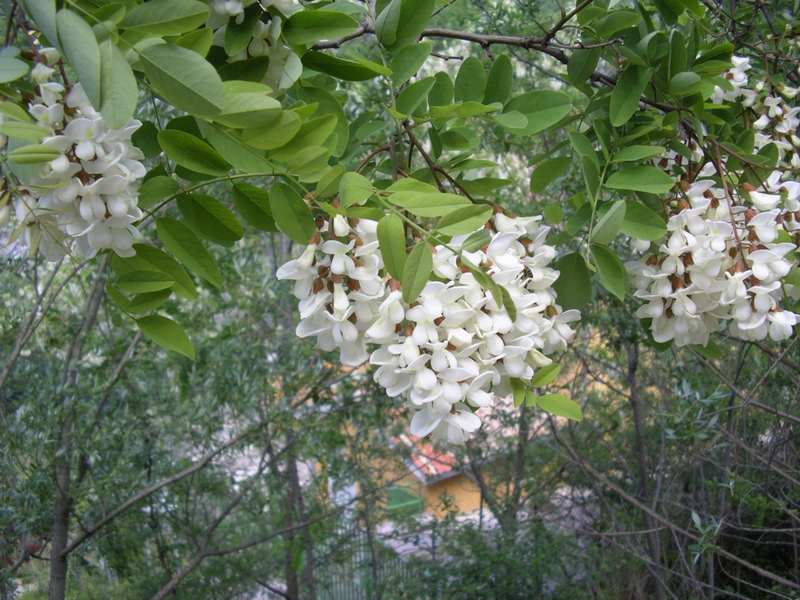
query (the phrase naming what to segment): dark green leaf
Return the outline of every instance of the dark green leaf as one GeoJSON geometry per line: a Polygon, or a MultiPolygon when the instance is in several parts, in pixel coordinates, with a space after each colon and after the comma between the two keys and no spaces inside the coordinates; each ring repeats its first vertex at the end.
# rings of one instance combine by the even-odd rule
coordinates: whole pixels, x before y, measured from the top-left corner
{"type": "Polygon", "coordinates": [[[430,55],[433,46],[431,42],[424,42],[404,47],[395,55],[390,64],[392,72],[392,80],[396,86],[402,85],[414,76],[430,55]]]}
{"type": "Polygon", "coordinates": [[[358,29],[359,23],[351,17],[342,13],[317,10],[304,10],[295,13],[288,19],[283,27],[282,35],[290,44],[303,45],[311,44],[323,40],[331,40],[351,34],[358,29]]]}
{"type": "Polygon", "coordinates": [[[229,246],[243,237],[244,233],[241,225],[232,212],[220,202],[211,196],[199,194],[184,194],[178,197],[178,207],[184,219],[200,236],[223,245],[229,246]]]}
{"type": "Polygon", "coordinates": [[[621,301],[625,301],[625,296],[627,284],[627,272],[618,257],[610,250],[607,247],[596,244],[591,244],[590,249],[594,263],[597,268],[603,287],[609,291],[621,301]]]}
{"type": "Polygon", "coordinates": [[[651,71],[643,67],[629,66],[620,76],[612,93],[609,112],[612,125],[616,127],[623,125],[631,118],[638,108],[640,99],[650,79],[651,71]]]}
{"type": "Polygon", "coordinates": [[[540,194],[554,181],[564,174],[572,163],[572,156],[559,156],[541,162],[536,168],[531,177],[530,188],[533,193],[540,194]]]}
{"type": "Polygon", "coordinates": [[[163,217],[156,220],[157,233],[159,238],[170,252],[192,271],[216,287],[222,287],[222,278],[216,263],[198,238],[188,226],[172,218],[163,217]]]}
{"type": "Polygon", "coordinates": [[[234,185],[232,189],[232,199],[237,212],[252,226],[262,231],[268,231],[273,232],[278,230],[272,217],[269,201],[269,195],[267,191],[252,185],[240,183],[234,185]]]}
{"type": "Polygon", "coordinates": [[[312,214],[307,204],[293,188],[283,182],[277,182],[269,189],[270,208],[277,227],[289,238],[305,246],[316,229],[312,214]]]}
{"type": "Polygon", "coordinates": [[[558,296],[558,302],[564,310],[573,309],[580,309],[587,304],[591,297],[592,293],[591,274],[582,255],[576,252],[564,256],[555,263],[553,268],[560,272],[559,279],[552,285],[558,296]]]}
{"type": "Polygon", "coordinates": [[[179,130],[165,129],[157,133],[158,142],[167,156],[183,167],[197,172],[216,177],[225,176],[230,168],[220,153],[204,141],[190,134],[179,130]]]}

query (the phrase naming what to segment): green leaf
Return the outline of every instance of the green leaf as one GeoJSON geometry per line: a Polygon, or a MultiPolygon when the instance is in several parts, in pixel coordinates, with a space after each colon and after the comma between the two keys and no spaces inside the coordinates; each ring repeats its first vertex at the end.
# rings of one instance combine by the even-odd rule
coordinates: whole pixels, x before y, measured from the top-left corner
{"type": "Polygon", "coordinates": [[[275,232],[277,229],[271,211],[268,191],[249,184],[240,183],[234,185],[232,189],[232,199],[235,207],[239,214],[252,226],[262,231],[275,232]]]}
{"type": "Polygon", "coordinates": [[[531,135],[542,131],[556,124],[570,112],[572,107],[572,100],[568,94],[561,92],[546,90],[536,90],[513,97],[505,106],[504,113],[516,111],[525,115],[528,120],[528,126],[512,132],[521,135],[531,135]]]}
{"type": "Polygon", "coordinates": [[[483,66],[479,59],[473,56],[470,56],[462,62],[457,75],[455,83],[455,100],[464,102],[469,101],[482,102],[486,86],[486,74],[483,66]]]}
{"type": "Polygon", "coordinates": [[[27,74],[30,68],[27,63],[14,57],[8,56],[0,56],[0,83],[5,83],[17,80],[27,74]]]}
{"type": "Polygon", "coordinates": [[[562,417],[579,422],[583,420],[582,412],[580,407],[576,402],[561,394],[548,394],[536,398],[536,403],[541,409],[554,415],[562,417]]]}
{"type": "Polygon", "coordinates": [[[491,104],[496,102],[505,103],[510,95],[513,84],[513,66],[509,57],[507,54],[501,54],[495,59],[490,68],[486,82],[483,100],[483,104],[491,104]]]}
{"type": "Polygon", "coordinates": [[[560,223],[563,218],[564,214],[563,208],[558,204],[553,204],[545,207],[543,211],[543,215],[550,223],[555,224],[560,223]]]}
{"type": "Polygon", "coordinates": [[[609,291],[621,301],[625,301],[625,296],[627,284],[627,272],[618,257],[610,250],[607,247],[596,244],[590,244],[590,250],[603,287],[609,291]]]}
{"type": "Polygon", "coordinates": [[[622,170],[612,173],[605,183],[605,187],[616,190],[621,190],[641,192],[656,194],[665,194],[673,187],[675,183],[673,179],[663,171],[655,167],[647,166],[636,166],[622,170]]]}
{"type": "Polygon", "coordinates": [[[572,156],[559,156],[544,161],[539,164],[534,171],[531,177],[530,188],[533,193],[540,194],[554,181],[563,175],[569,168],[572,163],[572,156]]]}
{"type": "MultiPolygon", "coordinates": [[[[280,148],[288,143],[300,132],[302,124],[300,118],[294,111],[283,111],[276,121],[266,126],[245,129],[242,133],[242,141],[251,146],[263,150],[271,150],[280,148]]],[[[332,123],[331,131],[336,124],[332,123]]]]}
{"type": "Polygon", "coordinates": [[[482,230],[476,231],[467,238],[462,245],[462,251],[467,252],[474,252],[486,245],[491,241],[491,233],[485,229],[480,229],[482,230]]]}
{"type": "Polygon", "coordinates": [[[435,77],[427,77],[413,83],[404,89],[397,97],[395,104],[396,110],[405,115],[411,115],[422,103],[426,101],[428,95],[435,83],[435,77]]]}
{"type": "Polygon", "coordinates": [[[168,318],[157,315],[150,315],[136,320],[137,325],[142,333],[149,339],[165,349],[177,352],[193,360],[195,357],[195,350],[190,340],[182,328],[174,321],[168,318]]]}
{"type": "Polygon", "coordinates": [[[552,267],[561,273],[553,286],[558,296],[558,302],[564,310],[573,309],[580,309],[587,304],[591,297],[592,293],[591,274],[582,255],[576,252],[567,255],[558,260],[552,267]]]}
{"type": "MultiPolygon", "coordinates": [[[[320,172],[326,166],[331,155],[331,149],[324,146],[314,146],[304,148],[297,152],[288,162],[288,171],[292,173],[303,175],[307,175],[320,172]]],[[[309,181],[306,178],[302,181],[309,181]]]]}
{"type": "Polygon", "coordinates": [[[585,83],[594,72],[598,64],[601,53],[600,48],[593,48],[591,49],[578,49],[573,51],[568,59],[567,70],[568,79],[572,84],[577,85],[585,83]]]}
{"type": "Polygon", "coordinates": [[[342,176],[339,186],[339,193],[341,206],[346,207],[355,204],[361,203],[369,198],[373,192],[372,184],[367,178],[358,173],[348,172],[342,176]]]}
{"type": "Polygon", "coordinates": [[[114,284],[118,288],[123,291],[131,293],[137,293],[152,292],[169,289],[175,283],[174,279],[167,274],[160,271],[138,270],[134,270],[120,276],[114,284]]]}
{"type": "Polygon", "coordinates": [[[340,184],[343,177],[347,171],[342,165],[338,164],[333,166],[322,176],[317,184],[316,193],[316,198],[322,198],[336,195],[340,193],[340,184]]]}
{"type": "MultiPolygon", "coordinates": [[[[528,120],[526,116],[516,111],[509,112],[491,116],[493,120],[502,126],[510,130],[516,130],[525,128],[528,124],[528,120]]],[[[457,108],[457,114],[460,112],[457,108]]]]}
{"type": "Polygon", "coordinates": [[[358,29],[359,23],[351,17],[342,13],[317,10],[304,10],[295,13],[287,20],[282,30],[282,35],[290,44],[301,45],[311,44],[323,40],[331,40],[351,34],[358,29]]]}
{"type": "Polygon", "coordinates": [[[702,91],[703,87],[703,82],[700,76],[693,72],[687,71],[683,71],[675,75],[670,79],[669,88],[670,93],[677,96],[690,95],[702,91]]]}
{"type": "Polygon", "coordinates": [[[391,0],[384,10],[379,14],[375,25],[375,29],[379,42],[391,52],[397,52],[402,48],[415,42],[426,28],[433,12],[435,4],[435,0],[391,0]]]}
{"type": "Polygon", "coordinates": [[[56,4],[55,0],[20,0],[20,4],[25,11],[27,17],[35,23],[39,31],[43,33],[52,44],[59,44],[57,33],[56,4]]]}
{"type": "Polygon", "coordinates": [[[344,59],[325,53],[317,51],[310,51],[302,56],[302,62],[304,66],[315,71],[327,74],[342,80],[349,81],[365,81],[381,75],[380,71],[359,62],[344,59]]]}
{"type": "MultiPolygon", "coordinates": [[[[128,270],[142,269],[147,270],[158,270],[170,276],[174,282],[172,289],[180,296],[187,299],[196,299],[198,295],[194,283],[191,278],[181,265],[173,258],[163,251],[153,246],[142,244],[134,244],[133,248],[136,252],[135,256],[119,260],[128,266],[128,270]]],[[[114,268],[116,272],[120,272],[115,263],[114,268]]]]}
{"type": "Polygon", "coordinates": [[[453,194],[443,193],[419,193],[418,192],[398,192],[389,197],[389,201],[407,210],[416,216],[425,217],[441,217],[460,207],[471,205],[470,201],[464,197],[453,194]]]}
{"type": "Polygon", "coordinates": [[[134,314],[139,314],[157,309],[171,296],[171,290],[165,289],[163,290],[138,294],[128,303],[126,312],[134,314]]]}
{"type": "Polygon", "coordinates": [[[632,145],[623,148],[611,157],[611,163],[626,162],[635,162],[648,159],[666,153],[666,149],[662,146],[632,145]]]}
{"type": "Polygon", "coordinates": [[[151,0],[130,9],[118,26],[124,29],[132,30],[154,36],[167,36],[178,35],[191,31],[204,24],[209,14],[208,4],[194,0],[151,0]]]}
{"type": "Polygon", "coordinates": [[[289,144],[285,145],[270,154],[273,159],[282,161],[289,160],[298,152],[308,147],[323,145],[329,136],[337,128],[339,121],[336,115],[332,114],[313,119],[303,124],[296,133],[289,144]]]}
{"type": "Polygon", "coordinates": [[[138,204],[139,208],[143,209],[163,200],[180,192],[180,187],[178,183],[170,177],[164,176],[156,176],[144,182],[139,189],[139,197],[138,204]]]}
{"type": "Polygon", "coordinates": [[[616,33],[629,28],[641,22],[642,18],[638,13],[632,10],[613,10],[597,20],[593,23],[593,27],[597,35],[604,39],[608,39],[616,33]]]}
{"type": "Polygon", "coordinates": [[[173,43],[178,46],[188,49],[196,53],[202,57],[206,57],[210,50],[213,42],[213,31],[208,28],[202,28],[185,34],[176,39],[173,43]]]}
{"type": "Polygon", "coordinates": [[[404,267],[401,281],[403,300],[409,304],[417,300],[421,292],[427,283],[432,272],[433,262],[432,255],[432,251],[427,241],[421,241],[413,248],[409,254],[404,267]]]}
{"type": "Polygon", "coordinates": [[[715,359],[723,357],[726,353],[713,340],[709,340],[705,346],[699,345],[692,345],[692,348],[701,356],[708,359],[715,359]]]}
{"type": "Polygon", "coordinates": [[[186,225],[172,218],[163,217],[156,220],[157,235],[168,250],[192,271],[216,287],[222,287],[222,276],[213,258],[208,252],[194,232],[186,225]]]}
{"type": "Polygon", "coordinates": [[[626,204],[624,200],[619,200],[612,203],[606,212],[600,218],[595,225],[592,231],[591,241],[600,244],[607,244],[612,242],[620,230],[621,225],[625,216],[626,208],[626,204]]]}
{"type": "Polygon", "coordinates": [[[25,145],[10,151],[7,155],[8,160],[14,163],[21,164],[31,164],[48,162],[61,156],[61,152],[55,148],[49,146],[35,144],[37,145],[25,145]]]}
{"type": "Polygon", "coordinates": [[[492,207],[487,205],[471,205],[455,209],[442,217],[437,224],[435,230],[439,233],[452,236],[466,234],[483,227],[492,215],[492,207]]]}
{"type": "Polygon", "coordinates": [[[115,129],[122,129],[132,117],[138,102],[138,86],[132,70],[124,55],[110,39],[106,39],[99,46],[101,77],[101,102],[99,111],[110,128],[115,129]]]}
{"type": "Polygon", "coordinates": [[[245,9],[241,19],[239,17],[229,18],[226,27],[224,39],[224,44],[225,52],[230,56],[234,56],[246,50],[252,39],[255,28],[262,14],[263,14],[260,5],[254,4],[245,9]]]}
{"type": "Polygon", "coordinates": [[[5,101],[7,102],[0,102],[0,114],[12,120],[27,123],[32,123],[33,120],[26,110],[20,106],[11,102],[5,101]]]}
{"type": "Polygon", "coordinates": [[[263,91],[248,93],[234,93],[231,88],[232,84],[240,82],[225,82],[224,86],[228,94],[221,113],[214,116],[212,120],[226,126],[238,129],[258,127],[270,124],[277,120],[281,113],[281,103],[269,96],[263,91]]]}
{"type": "Polygon", "coordinates": [[[530,383],[530,387],[544,387],[556,379],[561,370],[560,364],[553,363],[537,370],[530,383]]]}
{"type": "Polygon", "coordinates": [[[197,172],[217,177],[226,176],[230,167],[220,153],[204,141],[188,133],[178,130],[166,129],[159,132],[157,136],[159,143],[166,155],[182,166],[197,172]]]}
{"type": "Polygon", "coordinates": [[[220,202],[211,196],[199,194],[184,194],[178,197],[177,204],[180,211],[185,220],[200,236],[228,247],[243,237],[244,233],[242,226],[231,211],[220,202]]]}
{"type": "Polygon", "coordinates": [[[643,67],[629,66],[620,76],[611,95],[609,114],[612,125],[616,127],[623,125],[631,118],[638,108],[640,99],[650,79],[651,71],[643,67]]]}
{"type": "Polygon", "coordinates": [[[37,140],[41,140],[43,137],[52,135],[52,131],[46,128],[30,123],[15,121],[10,121],[0,124],[0,133],[9,137],[13,137],[18,139],[37,140]]]}
{"type": "Polygon", "coordinates": [[[308,206],[295,189],[284,183],[279,182],[274,184],[269,190],[270,206],[272,214],[278,228],[289,238],[303,245],[307,245],[316,228],[312,214],[308,206]]]}
{"type": "Polygon", "coordinates": [[[377,235],[384,264],[387,270],[392,277],[398,281],[402,281],[407,257],[406,252],[406,242],[405,229],[403,221],[397,214],[392,214],[384,217],[378,222],[377,231],[377,235]]]}
{"type": "Polygon", "coordinates": [[[649,241],[655,241],[667,234],[666,225],[663,219],[656,213],[641,203],[633,200],[626,200],[625,218],[620,227],[620,231],[625,234],[637,239],[649,241]]]}
{"type": "Polygon", "coordinates": [[[421,43],[404,47],[395,55],[390,64],[392,72],[391,78],[395,86],[399,86],[407,82],[411,77],[415,75],[420,68],[428,58],[433,46],[431,42],[426,41],[421,43]]]}
{"type": "Polygon", "coordinates": [[[99,47],[94,33],[90,26],[76,13],[67,9],[61,9],[57,14],[58,39],[63,56],[76,73],[92,106],[97,110],[101,105],[101,60],[99,47]]]}
{"type": "Polygon", "coordinates": [[[800,287],[800,267],[794,267],[783,279],[784,283],[800,287]]]}
{"type": "Polygon", "coordinates": [[[521,406],[525,401],[527,390],[524,382],[519,378],[511,378],[511,383],[513,394],[514,406],[517,407],[521,406]]]}
{"type": "Polygon", "coordinates": [[[570,131],[569,136],[570,144],[579,156],[589,158],[599,169],[600,163],[596,152],[590,140],[583,134],[577,131],[570,131]]]}
{"type": "Polygon", "coordinates": [[[454,93],[454,85],[452,80],[447,73],[440,71],[435,74],[435,84],[428,95],[429,106],[445,106],[451,104],[454,93]]]}
{"type": "Polygon", "coordinates": [[[203,58],[191,50],[170,44],[161,44],[148,47],[142,51],[140,57],[146,75],[158,94],[175,107],[190,114],[199,115],[214,115],[220,113],[226,101],[226,94],[217,70],[203,58]]]}

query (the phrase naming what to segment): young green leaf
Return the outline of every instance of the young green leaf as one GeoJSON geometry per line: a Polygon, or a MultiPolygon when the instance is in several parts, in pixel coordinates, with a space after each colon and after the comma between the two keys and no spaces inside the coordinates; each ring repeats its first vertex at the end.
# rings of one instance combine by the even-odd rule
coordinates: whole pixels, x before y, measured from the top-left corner
{"type": "Polygon", "coordinates": [[[174,321],[168,318],[158,315],[150,315],[136,320],[137,325],[144,336],[159,345],[168,350],[175,351],[193,360],[195,357],[195,350],[190,340],[182,328],[174,321]]]}
{"type": "Polygon", "coordinates": [[[159,291],[149,292],[137,294],[128,304],[126,312],[133,314],[140,314],[154,310],[161,306],[171,295],[171,289],[165,289],[159,291]]]}
{"type": "Polygon", "coordinates": [[[177,108],[190,114],[201,115],[214,115],[220,113],[225,103],[226,95],[221,79],[216,69],[203,58],[191,50],[170,44],[161,44],[147,47],[141,52],[140,57],[145,73],[157,92],[168,102],[177,108]]]}
{"type": "Polygon", "coordinates": [[[407,210],[413,214],[422,217],[441,217],[460,207],[467,206],[471,204],[469,200],[461,196],[447,193],[419,193],[418,192],[398,192],[393,194],[389,197],[389,201],[407,210]]]}
{"type": "Polygon", "coordinates": [[[413,248],[409,254],[404,267],[402,279],[401,278],[403,300],[409,304],[417,300],[421,292],[427,283],[432,272],[433,263],[430,245],[425,241],[421,241],[413,248]]]}
{"type": "Polygon", "coordinates": [[[538,397],[535,402],[541,409],[554,415],[577,421],[583,421],[583,415],[580,407],[576,402],[561,394],[554,393],[538,397]]]}
{"type": "Polygon", "coordinates": [[[489,219],[492,215],[492,207],[487,205],[471,205],[458,208],[443,216],[436,225],[436,231],[446,235],[460,235],[472,232],[482,227],[489,219]]]}
{"type": "Polygon", "coordinates": [[[665,194],[675,185],[675,181],[667,174],[663,171],[655,167],[649,166],[636,166],[625,169],[612,173],[603,186],[611,189],[620,190],[642,192],[656,194],[665,194]]]}
{"type": "Polygon", "coordinates": [[[403,220],[397,214],[391,214],[384,217],[378,222],[377,231],[377,235],[381,252],[385,266],[390,275],[396,280],[401,281],[403,277],[407,257],[406,252],[406,238],[403,220]]]}
{"type": "Polygon", "coordinates": [[[90,102],[95,109],[102,107],[101,86],[101,59],[99,46],[93,30],[78,14],[68,9],[63,9],[57,12],[56,20],[58,29],[58,40],[63,56],[75,71],[90,102]]]}
{"type": "Polygon", "coordinates": [[[160,271],[140,270],[134,270],[121,275],[113,284],[118,288],[123,291],[131,293],[139,293],[152,292],[169,289],[175,283],[174,279],[167,274],[160,271]]]}
{"type": "Polygon", "coordinates": [[[536,372],[530,383],[530,387],[544,387],[556,379],[561,370],[560,364],[553,363],[552,364],[542,367],[538,370],[536,372]]]}
{"type": "Polygon", "coordinates": [[[361,203],[369,198],[372,194],[373,190],[371,182],[364,176],[354,172],[347,172],[342,177],[339,186],[339,193],[341,206],[346,207],[355,204],[361,203]]]}

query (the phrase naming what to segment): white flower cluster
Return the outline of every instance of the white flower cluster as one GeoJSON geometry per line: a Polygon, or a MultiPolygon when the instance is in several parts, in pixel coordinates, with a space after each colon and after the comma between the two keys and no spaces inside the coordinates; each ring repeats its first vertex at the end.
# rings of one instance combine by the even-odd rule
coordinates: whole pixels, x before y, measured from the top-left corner
{"type": "Polygon", "coordinates": [[[61,84],[48,80],[53,70],[43,64],[33,68],[32,76],[38,83],[39,96],[29,106],[29,112],[38,125],[51,131],[40,143],[60,151],[60,156],[46,163],[37,164],[31,176],[19,186],[19,193],[14,201],[16,217],[20,224],[20,241],[32,251],[38,249],[47,260],[55,260],[70,252],[90,257],[103,249],[111,249],[121,256],[133,256],[132,244],[142,237],[135,225],[143,216],[137,205],[137,187],[146,170],[139,160],[143,158],[142,152],[131,144],[130,137],[141,124],[132,118],[122,130],[109,129],[100,114],[93,108],[80,84],[76,84],[68,93],[61,84]]]}
{"type": "MultiPolygon", "coordinates": [[[[262,82],[275,90],[288,88],[302,75],[302,64],[299,57],[290,46],[284,44],[280,36],[283,18],[273,14],[267,24],[262,20],[256,22],[252,37],[246,49],[234,56],[229,57],[230,62],[247,59],[249,57],[269,57],[269,64],[262,82]]],[[[295,9],[294,0],[210,0],[210,15],[205,25],[214,31],[212,44],[224,48],[226,31],[230,20],[241,23],[244,18],[246,8],[257,3],[265,10],[272,5],[285,17],[289,17],[295,9]]]]}
{"type": "Polygon", "coordinates": [[[667,225],[667,236],[656,252],[626,265],[635,278],[636,296],[647,302],[636,313],[641,318],[652,318],[652,335],[657,342],[674,341],[677,345],[706,344],[710,335],[730,320],[730,334],[749,340],[761,340],[768,336],[777,341],[789,338],[800,316],[781,307],[785,293],[795,291],[781,281],[798,263],[795,252],[800,238],[800,184],[787,169],[800,166],[800,140],[795,134],[800,108],[789,106],[786,100],[794,97],[796,90],[783,87],[782,95],[762,94],[763,84],[747,89],[748,59],[733,57],[734,68],[727,73],[725,89],[718,87],[712,96],[714,102],[740,102],[742,107],[760,115],[753,124],[756,150],[773,143],[780,151],[779,168],[757,186],[740,182],[741,172],[728,171],[724,159],[721,164],[724,172],[721,176],[713,161],[702,164],[702,154],[696,153],[697,162],[682,171],[694,174],[691,181],[680,180],[676,195],[668,200],[673,209],[667,225]]]}
{"type": "Polygon", "coordinates": [[[481,425],[473,410],[489,405],[494,395],[505,396],[512,392],[511,378],[530,381],[536,369],[553,362],[546,356],[564,349],[573,332],[569,324],[581,317],[576,310],[561,312],[552,285],[559,273],[548,266],[557,253],[545,241],[549,228],[540,225],[539,218],[511,218],[497,213],[491,220],[492,238],[483,248],[472,251],[462,249],[468,235],[454,237],[447,246],[434,247],[433,272],[439,280],[427,282],[418,299],[409,306],[403,301],[399,283],[385,276],[374,221],[334,217],[329,223],[318,218],[318,229],[302,256],[280,267],[278,278],[296,280],[294,292],[299,301],[301,320],[296,332],[301,337],[314,336],[323,350],[340,349],[342,363],[357,366],[368,359],[377,368],[373,377],[393,397],[404,397],[415,412],[409,431],[416,436],[432,436],[460,445],[481,425]],[[461,260],[483,267],[496,284],[504,287],[517,309],[516,320],[484,289],[461,260]],[[368,356],[367,344],[378,345],[368,356]]]}

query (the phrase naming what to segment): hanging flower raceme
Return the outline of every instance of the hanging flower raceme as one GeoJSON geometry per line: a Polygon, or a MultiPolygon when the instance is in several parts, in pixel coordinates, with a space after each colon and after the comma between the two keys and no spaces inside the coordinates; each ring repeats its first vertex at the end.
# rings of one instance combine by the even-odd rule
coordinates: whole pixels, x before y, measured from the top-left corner
{"type": "Polygon", "coordinates": [[[511,218],[497,213],[488,225],[491,231],[488,243],[477,249],[465,246],[471,235],[454,236],[447,244],[433,247],[433,272],[436,278],[426,283],[418,298],[409,304],[403,300],[399,282],[387,276],[377,239],[377,221],[336,216],[328,221],[317,218],[317,230],[302,255],[279,268],[278,278],[295,280],[294,292],[300,303],[299,337],[315,337],[320,349],[339,349],[342,363],[353,367],[368,360],[375,368],[374,377],[390,396],[403,398],[414,413],[410,428],[412,434],[440,438],[460,445],[481,425],[475,410],[490,405],[493,396],[511,395],[513,378],[529,383],[537,369],[552,362],[548,356],[563,350],[574,332],[569,325],[580,317],[577,310],[562,312],[552,286],[559,273],[548,266],[557,253],[545,241],[549,228],[542,226],[537,218],[511,218]],[[505,302],[494,297],[475,277],[479,268],[508,293],[505,302]],[[512,302],[516,310],[508,311],[508,302],[512,302]]]}
{"type": "Polygon", "coordinates": [[[20,224],[18,240],[32,251],[38,250],[47,260],[55,260],[69,253],[90,257],[104,249],[110,249],[122,256],[131,256],[135,253],[131,246],[141,237],[136,225],[143,215],[137,204],[137,188],[146,171],[140,160],[144,156],[129,140],[141,123],[132,119],[120,130],[109,129],[102,117],[92,106],[79,83],[67,91],[61,84],[48,80],[54,70],[44,65],[38,65],[31,74],[38,85],[39,95],[28,107],[38,126],[51,132],[40,140],[40,145],[59,151],[58,156],[50,161],[33,165],[32,171],[19,186],[19,192],[13,202],[16,217],[20,224]]]}
{"type": "Polygon", "coordinates": [[[657,342],[673,341],[678,345],[707,344],[710,334],[721,329],[724,323],[730,322],[730,333],[743,339],[760,340],[768,336],[777,341],[790,337],[800,316],[784,308],[787,294],[796,297],[798,290],[782,280],[798,263],[796,256],[800,234],[800,185],[790,170],[799,164],[800,139],[795,135],[800,109],[788,105],[797,91],[784,87],[778,95],[764,93],[763,81],[751,89],[746,88],[749,60],[734,56],[734,66],[725,79],[728,85],[716,89],[711,98],[716,103],[738,103],[745,110],[755,113],[753,148],[757,151],[769,145],[778,151],[777,168],[766,178],[749,184],[745,167],[730,169],[725,158],[706,160],[697,152],[690,165],[680,165],[673,156],[669,168],[682,174],[675,194],[667,200],[670,211],[666,239],[655,249],[626,266],[635,279],[636,295],[646,302],[637,312],[638,317],[652,319],[652,335],[657,342]]]}

